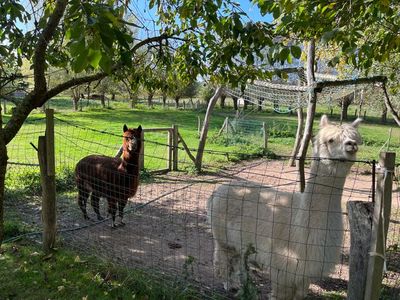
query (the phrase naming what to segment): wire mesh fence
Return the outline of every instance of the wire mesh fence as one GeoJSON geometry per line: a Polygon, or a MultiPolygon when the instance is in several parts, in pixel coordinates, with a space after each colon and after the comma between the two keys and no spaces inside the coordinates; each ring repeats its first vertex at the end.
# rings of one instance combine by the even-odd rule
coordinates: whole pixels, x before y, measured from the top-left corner
{"type": "MultiPolygon", "coordinates": [[[[241,199],[244,206],[255,204],[259,212],[259,195],[274,195],[266,208],[278,211],[269,217],[240,215],[242,220],[249,219],[249,227],[240,228],[238,233],[242,238],[246,232],[268,235],[270,228],[283,225],[288,222],[287,218],[300,208],[294,203],[281,202],[283,195],[297,195],[299,181],[297,168],[287,166],[287,157],[273,159],[260,158],[231,165],[222,170],[208,170],[202,175],[185,172],[174,172],[162,175],[151,175],[146,171],[141,173],[141,181],[135,196],[129,199],[124,209],[124,221],[125,225],[113,230],[108,216],[108,199],[99,198],[99,212],[106,220],[98,220],[89,200],[87,204],[87,210],[90,220],[85,219],[77,202],[77,190],[75,185],[74,170],[78,160],[90,154],[99,154],[114,157],[122,143],[123,129],[120,133],[98,130],[56,118],[55,122],[57,182],[57,226],[64,246],[73,248],[84,254],[93,254],[126,267],[140,269],[147,274],[172,285],[182,282],[200,292],[200,298],[215,297],[232,298],[235,294],[222,288],[230,279],[226,273],[215,274],[214,250],[215,238],[210,220],[207,216],[207,203],[212,196],[221,192],[220,186],[226,186],[233,191],[238,190],[236,197],[230,197],[229,205],[241,199]],[[255,199],[248,195],[258,195],[255,199]]],[[[321,231],[323,236],[329,235],[330,213],[342,221],[333,232],[340,237],[340,243],[316,242],[310,247],[320,247],[324,252],[336,247],[340,255],[333,263],[329,278],[313,282],[308,292],[310,298],[327,297],[330,293],[345,297],[349,275],[348,264],[350,252],[350,234],[345,206],[346,202],[356,200],[371,201],[373,194],[373,183],[371,163],[367,161],[356,161],[344,183],[343,188],[333,189],[331,185],[320,184],[318,194],[324,194],[329,199],[340,197],[339,206],[332,212],[329,207],[319,207],[317,212],[321,215],[322,224],[315,224],[315,230],[321,231]]],[[[7,182],[6,209],[6,222],[17,220],[27,227],[26,232],[41,230],[40,211],[40,182],[36,151],[29,143],[35,143],[37,136],[44,134],[44,120],[36,120],[40,126],[26,126],[21,130],[19,140],[9,148],[10,155],[9,176],[14,172],[18,178],[26,172],[35,174],[32,182],[24,178],[25,188],[16,186],[10,178],[7,182]],[[32,192],[32,186],[37,186],[37,193],[32,192]]],[[[387,270],[385,274],[383,293],[390,298],[398,296],[400,284],[399,261],[400,202],[397,182],[394,186],[392,212],[389,227],[386,258],[387,270]]],[[[266,298],[274,284],[273,277],[265,275],[280,267],[272,264],[268,267],[255,266],[250,263],[254,256],[271,254],[273,250],[256,247],[256,254],[248,253],[249,261],[245,264],[250,277],[245,293],[260,298],[266,298]]],[[[169,161],[170,145],[164,132],[156,132],[145,136],[144,169],[149,171],[165,168],[169,161]]],[[[189,169],[192,162],[180,147],[179,169],[189,169]]],[[[206,153],[209,161],[226,158],[226,153],[211,151],[206,153]]],[[[242,128],[244,136],[260,124],[253,122],[249,125],[237,123],[237,128],[242,128]]],[[[304,268],[302,276],[314,280],[319,276],[309,275],[304,268]]],[[[283,244],[288,245],[288,236],[283,235],[278,238],[283,244]]],[[[309,158],[306,164],[321,164],[320,160],[309,158]]],[[[282,254],[290,255],[287,246],[282,246],[282,254]]],[[[315,264],[321,263],[321,256],[316,255],[315,264]]],[[[25,232],[17,231],[15,237],[25,232]]],[[[313,178],[307,167],[308,177],[313,178]]],[[[289,265],[290,258],[284,262],[289,265]]]]}

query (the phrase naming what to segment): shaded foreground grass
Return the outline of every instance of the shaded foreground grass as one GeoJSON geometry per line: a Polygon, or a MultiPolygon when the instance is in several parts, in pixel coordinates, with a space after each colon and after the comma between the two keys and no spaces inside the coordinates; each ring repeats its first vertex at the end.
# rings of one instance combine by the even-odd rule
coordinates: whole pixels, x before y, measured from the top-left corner
{"type": "Polygon", "coordinates": [[[188,299],[201,298],[192,289],[180,282],[163,281],[157,280],[137,270],[126,270],[101,261],[92,256],[83,257],[72,252],[60,249],[49,255],[45,255],[37,245],[28,241],[21,241],[17,243],[3,245],[0,251],[0,299],[126,299],[188,299]]]}

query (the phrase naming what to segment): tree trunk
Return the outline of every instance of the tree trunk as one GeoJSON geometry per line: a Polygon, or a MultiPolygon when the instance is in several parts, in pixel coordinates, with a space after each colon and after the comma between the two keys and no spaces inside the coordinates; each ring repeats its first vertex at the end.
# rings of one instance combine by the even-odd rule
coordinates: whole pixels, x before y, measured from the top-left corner
{"type": "Polygon", "coordinates": [[[147,101],[148,103],[148,107],[151,108],[153,107],[153,99],[154,93],[149,92],[148,95],[147,101]]]}
{"type": "Polygon", "coordinates": [[[79,98],[76,98],[74,95],[72,98],[73,105],[73,109],[75,112],[79,110],[78,109],[79,98]]]}
{"type": "Polygon", "coordinates": [[[87,99],[90,99],[90,96],[91,92],[90,94],[91,90],[90,87],[90,83],[88,83],[87,88],[87,99]]]}
{"type": "Polygon", "coordinates": [[[101,93],[101,97],[100,97],[102,108],[106,108],[105,99],[105,93],[103,93],[105,92],[101,93]]]}
{"type": "Polygon", "coordinates": [[[211,114],[216,103],[222,91],[222,87],[220,87],[216,89],[215,93],[211,99],[210,99],[204,120],[203,125],[201,132],[198,149],[196,157],[195,166],[196,170],[200,172],[202,167],[202,164],[203,154],[207,138],[209,124],[211,116],[211,114]]]}
{"type": "Polygon", "coordinates": [[[163,108],[165,108],[166,107],[167,95],[165,94],[163,94],[162,97],[163,108]]]}
{"type": "Polygon", "coordinates": [[[174,98],[175,104],[175,108],[178,109],[179,108],[179,104],[180,96],[179,98],[178,96],[174,98]]]}
{"type": "Polygon", "coordinates": [[[7,162],[8,160],[6,144],[4,138],[3,125],[2,120],[2,116],[1,105],[0,108],[0,247],[4,238],[5,234],[4,229],[4,205],[5,193],[4,195],[5,189],[5,176],[7,168],[7,162]]]}
{"type": "Polygon", "coordinates": [[[114,93],[112,93],[111,96],[111,100],[114,101],[115,101],[116,94],[114,93]]]}
{"type": "Polygon", "coordinates": [[[341,115],[340,120],[341,122],[349,120],[348,119],[348,109],[350,105],[353,101],[354,97],[354,94],[353,93],[349,95],[344,97],[341,102],[341,115]]]}
{"type": "Polygon", "coordinates": [[[234,107],[234,110],[237,111],[238,109],[238,98],[234,96],[232,96],[233,103],[234,107]]]}
{"type": "Polygon", "coordinates": [[[342,122],[347,120],[348,118],[348,110],[349,104],[348,104],[344,101],[342,101],[342,106],[340,120],[342,122]]]}
{"type": "Polygon", "coordinates": [[[297,109],[298,120],[298,124],[297,129],[295,142],[294,147],[292,151],[291,157],[288,164],[290,166],[295,166],[296,157],[299,151],[301,143],[302,138],[303,138],[304,118],[303,107],[302,109],[301,107],[297,109]]]}
{"type": "Polygon", "coordinates": [[[385,105],[382,109],[381,116],[381,122],[382,124],[386,124],[387,122],[387,113],[388,111],[386,106],[385,105]]]}
{"type": "Polygon", "coordinates": [[[4,113],[5,114],[7,114],[7,103],[6,99],[3,99],[4,113]]]}
{"type": "Polygon", "coordinates": [[[262,111],[262,103],[264,102],[264,98],[262,97],[260,97],[258,101],[258,106],[257,110],[260,111],[262,111]]]}
{"type": "Polygon", "coordinates": [[[225,94],[222,94],[220,98],[220,108],[223,108],[221,109],[225,108],[225,104],[226,96],[225,94]]]}

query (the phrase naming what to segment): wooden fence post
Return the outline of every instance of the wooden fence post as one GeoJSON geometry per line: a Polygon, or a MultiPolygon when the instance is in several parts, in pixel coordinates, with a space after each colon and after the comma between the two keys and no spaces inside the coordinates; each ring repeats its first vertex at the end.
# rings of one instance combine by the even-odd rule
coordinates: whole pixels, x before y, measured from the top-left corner
{"type": "Polygon", "coordinates": [[[169,140],[167,142],[168,146],[168,170],[171,171],[173,167],[173,130],[172,128],[168,130],[168,135],[167,139],[169,140]]]}
{"type": "Polygon", "coordinates": [[[349,271],[349,278],[347,294],[347,300],[356,300],[363,299],[366,283],[371,235],[373,204],[372,202],[358,201],[349,201],[347,204],[347,208],[350,227],[350,244],[349,271]]]}
{"type": "Polygon", "coordinates": [[[264,154],[267,150],[268,144],[268,134],[267,127],[265,122],[262,123],[263,139],[263,144],[264,154]]]}
{"type": "Polygon", "coordinates": [[[173,131],[172,129],[173,135],[173,140],[172,138],[173,144],[173,171],[177,171],[178,169],[178,125],[174,125],[176,124],[172,125],[173,131]]]}
{"type": "Polygon", "coordinates": [[[141,133],[141,139],[142,145],[141,150],[139,155],[140,167],[139,169],[142,170],[144,170],[144,153],[145,143],[144,130],[142,130],[141,133]]]}
{"type": "Polygon", "coordinates": [[[40,136],[38,140],[38,157],[41,175],[42,197],[42,211],[43,233],[43,246],[46,253],[50,252],[55,245],[56,233],[56,196],[55,173],[54,136],[54,111],[50,109],[46,109],[46,131],[45,136],[40,136]]]}
{"type": "Polygon", "coordinates": [[[372,223],[372,229],[370,250],[369,255],[368,268],[364,300],[374,300],[379,298],[381,287],[385,259],[386,241],[387,234],[391,209],[391,203],[394,166],[395,166],[395,153],[389,152],[380,153],[379,163],[381,167],[381,172],[378,173],[377,177],[376,192],[372,223]]]}
{"type": "Polygon", "coordinates": [[[55,176],[55,149],[54,126],[54,110],[52,109],[46,109],[46,130],[45,134],[46,138],[46,142],[47,164],[47,174],[50,176],[55,176]]]}

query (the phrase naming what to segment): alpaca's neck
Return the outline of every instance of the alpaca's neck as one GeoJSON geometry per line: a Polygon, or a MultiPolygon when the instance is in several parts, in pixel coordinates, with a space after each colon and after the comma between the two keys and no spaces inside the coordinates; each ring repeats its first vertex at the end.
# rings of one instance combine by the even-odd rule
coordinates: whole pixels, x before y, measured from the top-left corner
{"type": "Polygon", "coordinates": [[[342,227],[342,210],[341,199],[346,178],[352,163],[345,162],[324,160],[320,161],[317,160],[312,162],[310,170],[310,175],[305,187],[305,191],[301,196],[300,208],[296,216],[296,223],[301,224],[306,228],[317,228],[322,229],[320,232],[321,236],[312,235],[312,239],[342,239],[341,235],[336,235],[342,227]],[[331,235],[327,232],[336,233],[331,235]]]}
{"type": "Polygon", "coordinates": [[[324,276],[331,271],[335,263],[340,260],[340,251],[343,239],[343,224],[341,199],[347,174],[352,164],[350,163],[334,161],[326,161],[313,161],[310,170],[310,175],[303,194],[301,194],[301,199],[300,208],[297,212],[293,225],[301,231],[304,238],[298,245],[300,257],[306,261],[312,260],[316,263],[311,264],[307,264],[306,271],[310,276],[324,276]]]}
{"type": "Polygon", "coordinates": [[[128,174],[133,175],[138,175],[139,173],[139,161],[140,151],[136,151],[132,153],[128,152],[129,151],[124,151],[122,157],[122,163],[128,174]]]}
{"type": "MultiPolygon", "coordinates": [[[[311,200],[318,194],[317,198],[321,200],[325,199],[340,203],[341,198],[346,178],[351,166],[351,163],[342,161],[314,160],[311,165],[309,178],[306,184],[304,193],[305,195],[304,200],[311,200]]],[[[311,202],[317,202],[316,200],[311,202]]]]}

